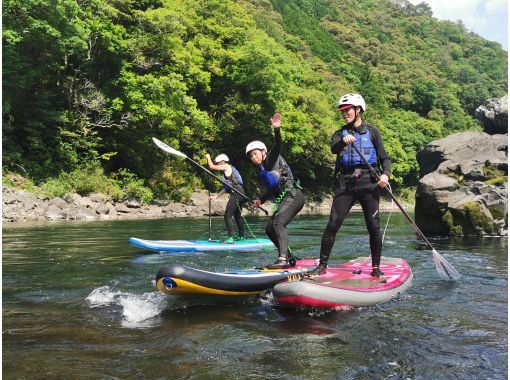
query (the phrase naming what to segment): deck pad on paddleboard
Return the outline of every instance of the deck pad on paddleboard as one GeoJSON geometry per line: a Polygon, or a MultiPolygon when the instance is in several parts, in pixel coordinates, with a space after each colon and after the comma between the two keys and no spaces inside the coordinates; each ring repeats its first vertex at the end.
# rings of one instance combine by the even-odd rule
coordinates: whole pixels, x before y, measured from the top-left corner
{"type": "Polygon", "coordinates": [[[222,251],[252,251],[274,247],[273,243],[268,239],[248,239],[230,244],[219,241],[199,240],[147,240],[131,237],[129,240],[129,244],[133,246],[147,251],[156,252],[189,252],[222,251]]]}

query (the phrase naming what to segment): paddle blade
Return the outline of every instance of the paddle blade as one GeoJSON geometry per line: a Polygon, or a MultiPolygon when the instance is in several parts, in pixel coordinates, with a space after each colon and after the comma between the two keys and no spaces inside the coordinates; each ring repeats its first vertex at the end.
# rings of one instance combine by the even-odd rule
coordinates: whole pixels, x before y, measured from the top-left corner
{"type": "Polygon", "coordinates": [[[433,257],[436,269],[440,277],[446,280],[452,280],[456,281],[456,280],[460,279],[460,275],[451,264],[448,263],[446,259],[441,256],[434,248],[432,252],[433,253],[433,257]]]}
{"type": "Polygon", "coordinates": [[[153,137],[154,138],[152,138],[155,144],[161,149],[168,153],[185,158],[187,158],[187,156],[183,153],[173,148],[161,141],[153,137]]]}

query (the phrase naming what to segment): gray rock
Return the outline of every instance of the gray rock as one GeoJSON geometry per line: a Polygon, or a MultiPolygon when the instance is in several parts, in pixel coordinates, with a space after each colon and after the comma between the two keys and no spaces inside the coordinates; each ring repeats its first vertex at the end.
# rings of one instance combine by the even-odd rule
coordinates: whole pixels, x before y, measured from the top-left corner
{"type": "MultiPolygon", "coordinates": [[[[67,194],[61,198],[43,199],[37,197],[33,194],[23,190],[16,190],[3,187],[3,203],[2,214],[4,222],[40,221],[57,220],[89,220],[112,219],[156,218],[167,217],[181,217],[185,216],[202,217],[209,214],[209,202],[207,198],[207,192],[202,191],[193,195],[194,203],[187,205],[165,201],[161,201],[149,206],[136,203],[120,203],[116,204],[109,201],[107,197],[100,194],[93,194],[88,197],[83,197],[78,194],[67,194]]],[[[219,216],[223,215],[229,196],[225,195],[211,203],[211,214],[219,216]]],[[[242,213],[246,214],[266,217],[260,210],[256,210],[243,208],[242,213]]],[[[319,205],[309,210],[316,213],[320,210],[329,213],[330,203],[323,205],[319,205]]],[[[263,207],[271,212],[272,202],[267,202],[263,207]]]]}
{"type": "Polygon", "coordinates": [[[133,210],[129,208],[124,204],[118,204],[116,207],[116,211],[122,213],[129,213],[133,210]]]}
{"type": "MultiPolygon", "coordinates": [[[[194,206],[207,206],[208,208],[208,193],[204,191],[205,192],[200,192],[194,193],[191,197],[191,204],[194,206]]],[[[223,195],[223,197],[228,197],[227,195],[223,195]]]]}
{"type": "Polygon", "coordinates": [[[508,94],[501,98],[495,98],[487,100],[485,104],[480,106],[476,109],[475,114],[482,124],[486,133],[491,134],[508,134],[508,94]]]}
{"type": "Polygon", "coordinates": [[[150,205],[148,206],[144,206],[142,210],[146,218],[158,218],[162,216],[162,208],[158,206],[154,205],[150,205]]]}
{"type": "Polygon", "coordinates": [[[433,172],[428,174],[419,181],[420,192],[431,196],[434,191],[455,191],[458,180],[450,176],[445,175],[438,172],[433,172]]]}
{"type": "Polygon", "coordinates": [[[65,219],[68,220],[75,220],[77,219],[77,215],[80,208],[78,206],[71,204],[69,204],[66,210],[62,210],[65,215],[65,219]]]}
{"type": "Polygon", "coordinates": [[[14,192],[14,195],[17,197],[18,201],[22,203],[24,209],[27,210],[31,210],[36,208],[40,206],[42,202],[42,201],[33,195],[33,194],[23,190],[19,190],[14,192]]]}
{"type": "Polygon", "coordinates": [[[67,214],[63,212],[62,208],[58,207],[54,204],[50,204],[45,212],[46,218],[49,220],[55,220],[66,219],[67,215],[67,214]]]}
{"type": "Polygon", "coordinates": [[[64,195],[63,199],[70,204],[76,205],[76,206],[84,208],[89,208],[94,209],[97,207],[97,203],[92,200],[91,198],[87,197],[82,197],[81,195],[74,193],[70,194],[68,194],[64,195]]]}
{"type": "Polygon", "coordinates": [[[93,220],[98,218],[97,214],[92,210],[88,208],[78,208],[75,213],[74,216],[76,220],[93,220]]]}
{"type": "Polygon", "coordinates": [[[55,197],[55,198],[50,199],[48,203],[60,209],[64,209],[68,207],[68,203],[63,199],[59,197],[55,197]]]}
{"type": "Polygon", "coordinates": [[[89,197],[82,197],[80,206],[94,210],[98,205],[98,203],[94,201],[89,197]]]}
{"type": "Polygon", "coordinates": [[[97,213],[95,214],[104,215],[109,215],[112,210],[108,205],[104,204],[97,207],[95,211],[97,213]]]}
{"type": "Polygon", "coordinates": [[[4,207],[7,205],[12,205],[18,203],[19,203],[19,197],[17,197],[14,193],[10,191],[6,192],[4,190],[2,197],[2,199],[4,207]]]}
{"type": "Polygon", "coordinates": [[[417,156],[422,177],[419,181],[416,193],[415,216],[417,225],[425,232],[440,234],[489,235],[502,233],[507,227],[507,148],[507,135],[490,135],[483,132],[463,132],[430,143],[417,156]],[[500,220],[506,221],[502,228],[500,220]]]}
{"type": "Polygon", "coordinates": [[[104,213],[111,216],[115,216],[117,214],[115,206],[109,202],[105,204],[108,209],[108,212],[104,213]]]}
{"type": "Polygon", "coordinates": [[[92,193],[94,194],[90,194],[89,197],[90,201],[94,202],[95,203],[104,203],[107,199],[107,198],[104,194],[96,193],[92,193]]]}
{"type": "Polygon", "coordinates": [[[141,207],[141,203],[137,200],[129,200],[126,205],[128,208],[132,208],[136,209],[141,207]]]}
{"type": "Polygon", "coordinates": [[[181,203],[172,203],[168,205],[164,207],[163,207],[162,211],[165,213],[167,213],[176,214],[185,212],[185,205],[181,203]]]}
{"type": "Polygon", "coordinates": [[[63,197],[64,200],[70,204],[73,204],[78,205],[81,203],[81,199],[82,199],[81,195],[74,193],[66,193],[63,197]]]}
{"type": "Polygon", "coordinates": [[[463,167],[464,172],[470,171],[473,166],[477,168],[487,162],[498,167],[503,167],[507,166],[507,141],[508,137],[505,135],[489,135],[483,132],[464,132],[451,135],[442,139],[431,142],[422,151],[417,154],[417,160],[420,167],[420,178],[438,169],[442,172],[451,171],[450,168],[455,165],[463,167]]]}
{"type": "Polygon", "coordinates": [[[17,221],[20,217],[23,211],[24,211],[20,202],[18,202],[14,203],[4,204],[3,208],[2,209],[3,220],[10,221],[17,221]]]}

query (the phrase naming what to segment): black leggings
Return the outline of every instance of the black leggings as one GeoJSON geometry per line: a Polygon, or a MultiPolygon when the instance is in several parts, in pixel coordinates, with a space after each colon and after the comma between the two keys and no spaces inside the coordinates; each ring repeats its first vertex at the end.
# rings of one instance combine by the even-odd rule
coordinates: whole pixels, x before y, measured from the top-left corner
{"type": "Polygon", "coordinates": [[[266,234],[277,248],[280,257],[287,257],[288,247],[288,235],[285,227],[299,212],[304,206],[305,201],[303,193],[300,189],[294,188],[284,196],[275,213],[271,217],[265,228],[266,234]]]}
{"type": "MultiPolygon", "coordinates": [[[[238,228],[238,235],[244,236],[244,227],[243,220],[241,214],[241,208],[242,204],[246,203],[246,199],[240,195],[234,192],[230,194],[229,200],[227,203],[224,216],[224,220],[227,230],[228,235],[229,237],[234,235],[234,227],[232,221],[233,216],[235,220],[238,228]]],[[[235,188],[244,194],[243,188],[237,187],[235,188]]]]}
{"type": "Polygon", "coordinates": [[[354,204],[357,199],[362,208],[366,225],[370,236],[369,242],[373,266],[379,266],[380,262],[382,247],[382,238],[380,230],[379,213],[379,187],[372,188],[359,189],[344,191],[337,193],[333,201],[329,221],[322,237],[320,256],[320,264],[326,265],[335,241],[335,237],[345,218],[354,204]]]}

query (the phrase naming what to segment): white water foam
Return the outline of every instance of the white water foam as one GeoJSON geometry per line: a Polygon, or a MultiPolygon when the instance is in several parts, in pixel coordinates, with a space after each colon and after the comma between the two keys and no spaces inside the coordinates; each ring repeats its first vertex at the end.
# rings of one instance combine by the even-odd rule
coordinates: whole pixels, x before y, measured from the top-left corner
{"type": "Polygon", "coordinates": [[[107,306],[111,305],[114,301],[116,296],[120,295],[122,293],[119,291],[115,291],[109,286],[103,286],[95,289],[88,295],[86,299],[91,307],[93,308],[107,306]]]}
{"type": "Polygon", "coordinates": [[[86,298],[91,308],[110,307],[122,306],[122,319],[121,324],[123,327],[134,328],[151,327],[156,323],[156,317],[165,309],[166,305],[165,295],[158,292],[154,292],[139,294],[135,294],[116,290],[109,286],[105,286],[94,289],[86,298]]]}
{"type": "Polygon", "coordinates": [[[260,301],[263,306],[267,307],[271,307],[276,305],[272,292],[268,292],[263,296],[261,296],[260,301]]]}

